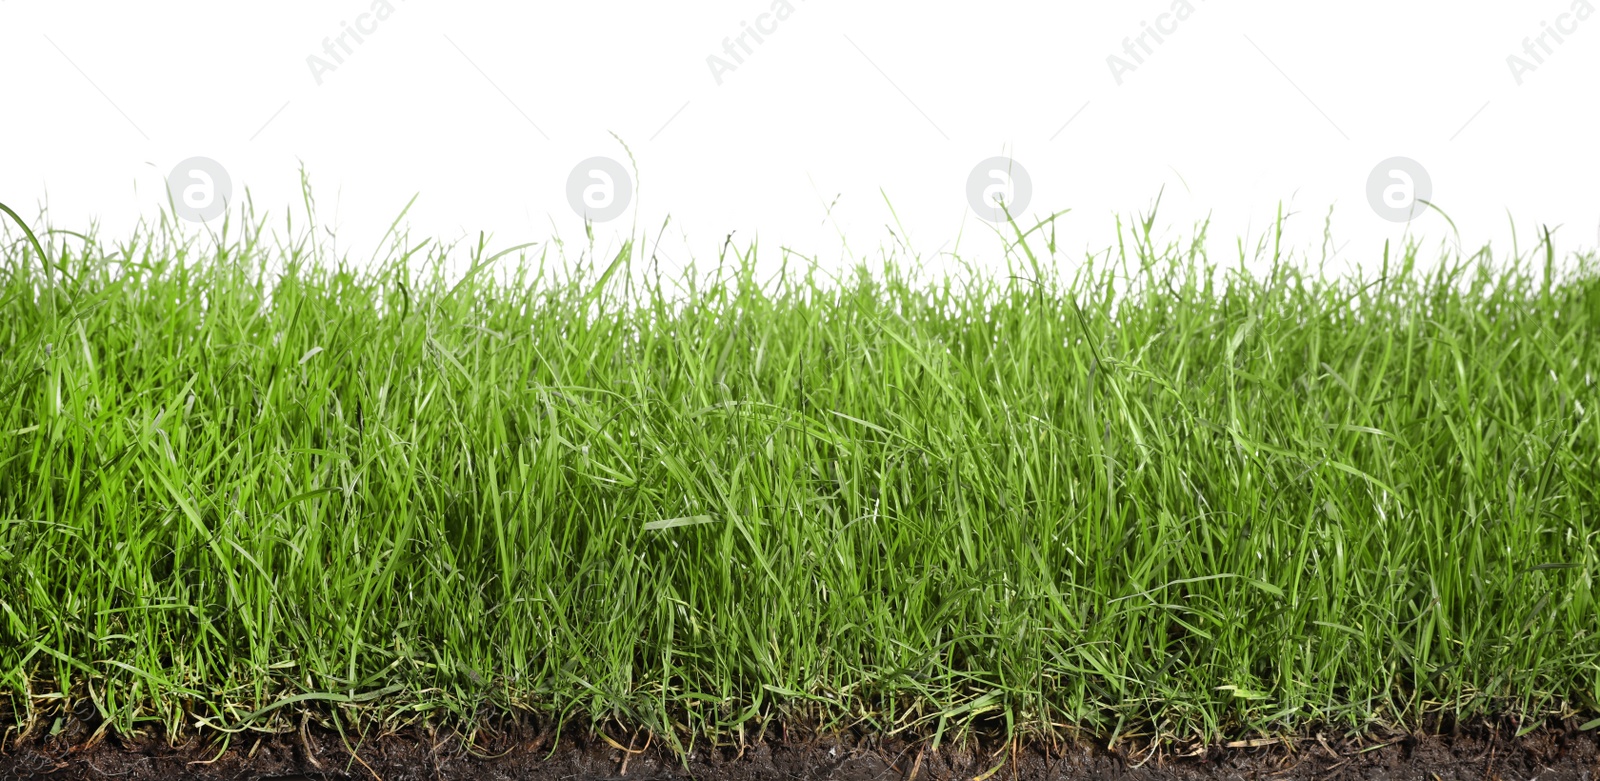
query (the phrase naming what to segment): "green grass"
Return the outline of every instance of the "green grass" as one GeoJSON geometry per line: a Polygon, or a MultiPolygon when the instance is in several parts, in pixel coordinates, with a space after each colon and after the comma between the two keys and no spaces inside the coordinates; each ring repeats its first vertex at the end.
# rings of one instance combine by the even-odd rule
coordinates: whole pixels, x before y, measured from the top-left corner
{"type": "Polygon", "coordinates": [[[1321,726],[1416,725],[1429,715],[1588,719],[1600,698],[1600,653],[1594,580],[1600,573],[1600,266],[1593,255],[1559,255],[1548,239],[1523,259],[1399,249],[1366,259],[1367,276],[1339,278],[1265,248],[1248,273],[1217,268],[1190,245],[1153,241],[1146,221],[1097,258],[1066,257],[1034,232],[1001,272],[934,273],[893,251],[837,279],[791,255],[782,274],[759,276],[748,247],[664,279],[643,252],[563,261],[559,243],[510,252],[399,241],[387,260],[341,262],[311,237],[248,225],[212,246],[157,224],[113,245],[45,231],[48,260],[10,230],[0,260],[0,712],[41,729],[67,713],[96,714],[114,731],[293,728],[301,718],[453,723],[515,711],[642,726],[680,747],[706,736],[755,735],[786,719],[951,740],[981,728],[1035,737],[1072,731],[1202,740],[1321,726]],[[440,272],[446,256],[473,264],[468,276],[440,272]]]}

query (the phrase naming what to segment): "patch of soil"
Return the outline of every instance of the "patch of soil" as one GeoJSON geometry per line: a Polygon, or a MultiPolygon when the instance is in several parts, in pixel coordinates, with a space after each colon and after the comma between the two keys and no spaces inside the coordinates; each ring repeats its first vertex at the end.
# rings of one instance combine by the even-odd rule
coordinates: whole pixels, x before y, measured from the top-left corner
{"type": "Polygon", "coordinates": [[[658,743],[639,736],[636,748],[593,733],[551,741],[551,730],[523,730],[464,745],[459,737],[413,729],[351,745],[336,733],[312,729],[294,733],[238,736],[225,748],[218,742],[194,740],[176,746],[158,738],[130,743],[111,736],[94,743],[69,730],[56,737],[15,738],[0,747],[0,779],[100,779],[208,781],[214,779],[378,779],[388,781],[443,779],[519,779],[561,781],[588,779],[751,781],[834,779],[841,781],[1009,781],[1016,779],[1047,781],[1198,781],[1252,779],[1363,781],[1417,780],[1586,781],[1600,778],[1600,744],[1594,732],[1580,732],[1567,725],[1542,728],[1517,739],[1509,730],[1480,726],[1447,734],[1341,736],[1313,733],[1293,741],[1194,747],[1075,744],[929,748],[927,744],[881,739],[870,734],[797,735],[793,732],[746,747],[696,747],[684,762],[658,743]]]}

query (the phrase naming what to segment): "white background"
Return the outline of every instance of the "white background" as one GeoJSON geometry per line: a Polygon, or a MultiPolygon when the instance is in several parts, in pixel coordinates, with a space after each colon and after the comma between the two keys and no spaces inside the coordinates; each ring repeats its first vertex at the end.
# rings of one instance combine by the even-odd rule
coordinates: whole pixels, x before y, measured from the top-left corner
{"type": "Polygon", "coordinates": [[[1116,242],[1116,218],[1144,210],[1164,191],[1159,223],[1174,238],[1210,214],[1212,258],[1227,263],[1240,236],[1260,237],[1282,203],[1292,208],[1290,244],[1317,258],[1330,206],[1339,263],[1375,266],[1384,241],[1410,233],[1455,246],[1452,228],[1432,211],[1406,225],[1381,221],[1368,206],[1367,177],[1379,160],[1402,154],[1427,166],[1438,206],[1453,218],[1463,246],[1509,252],[1513,220],[1525,253],[1541,223],[1556,228],[1559,248],[1595,247],[1600,235],[1595,75],[1600,72],[1600,14],[1583,21],[1518,85],[1506,60],[1573,6],[1572,0],[1511,3],[1193,0],[1195,10],[1118,85],[1106,60],[1173,6],[1171,0],[1112,2],[877,3],[805,0],[718,86],[706,59],[771,6],[771,0],[495,3],[404,0],[318,85],[306,60],[373,5],[371,0],[247,2],[86,2],[0,0],[0,200],[63,229],[99,224],[103,239],[117,238],[165,205],[165,177],[181,159],[210,156],[276,220],[300,203],[300,165],[310,174],[324,227],[362,259],[413,194],[421,194],[408,219],[414,234],[456,239],[488,231],[499,246],[554,237],[581,241],[583,221],[569,208],[565,183],[576,162],[595,155],[628,159],[612,132],[629,145],[640,169],[639,191],[627,216],[596,229],[610,243],[634,230],[653,236],[669,214],[664,253],[675,262],[709,261],[731,231],[738,242],[758,237],[768,262],[785,246],[829,263],[875,258],[897,219],[922,255],[999,264],[995,233],[968,208],[966,178],[977,161],[1006,153],[1032,174],[1031,217],[1072,209],[1058,224],[1064,265],[1116,242]]]}

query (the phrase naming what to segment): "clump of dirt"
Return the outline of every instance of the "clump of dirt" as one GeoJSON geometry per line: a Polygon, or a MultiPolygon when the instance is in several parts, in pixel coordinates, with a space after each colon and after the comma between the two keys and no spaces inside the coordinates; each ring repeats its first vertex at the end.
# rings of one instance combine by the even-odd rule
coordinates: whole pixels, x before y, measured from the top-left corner
{"type": "Polygon", "coordinates": [[[518,779],[560,781],[595,779],[750,781],[781,779],[857,781],[1057,780],[1200,781],[1243,779],[1417,781],[1495,780],[1586,781],[1600,777],[1600,743],[1593,732],[1579,732],[1569,724],[1544,727],[1517,738],[1510,730],[1481,725],[1443,733],[1368,735],[1356,738],[1314,732],[1289,741],[1258,740],[1187,748],[1162,745],[1108,747],[1087,742],[941,747],[883,738],[869,733],[819,735],[785,730],[778,737],[743,747],[697,747],[684,759],[654,741],[636,737],[637,748],[594,733],[554,738],[551,727],[510,729],[466,746],[459,736],[413,728],[353,743],[337,733],[313,729],[281,734],[235,736],[229,744],[197,739],[175,745],[157,738],[129,742],[113,736],[97,741],[67,732],[51,737],[17,738],[0,747],[0,778],[169,780],[350,778],[401,781],[437,779],[518,779]]]}

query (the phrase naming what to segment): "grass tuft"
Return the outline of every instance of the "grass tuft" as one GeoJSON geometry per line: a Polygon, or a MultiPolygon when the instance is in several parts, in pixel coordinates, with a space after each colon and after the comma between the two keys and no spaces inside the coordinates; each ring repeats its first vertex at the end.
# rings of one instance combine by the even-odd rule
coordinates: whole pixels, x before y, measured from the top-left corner
{"type": "Polygon", "coordinates": [[[0,692],[18,724],[96,718],[116,731],[285,729],[301,716],[465,723],[491,713],[529,712],[642,726],[676,741],[764,729],[787,718],[947,739],[989,728],[1038,737],[1072,729],[1196,740],[1332,725],[1416,724],[1428,714],[1540,717],[1595,713],[1600,694],[1595,593],[1600,533],[1600,278],[1593,254],[1556,262],[1548,234],[1538,257],[1495,262],[1487,252],[1420,263],[1415,245],[1385,257],[1377,275],[1335,277],[1268,251],[1254,272],[1221,269],[1191,246],[1152,241],[1148,220],[1120,251],[1069,262],[1019,241],[1011,273],[932,273],[903,255],[834,279],[808,261],[764,279],[749,247],[672,280],[624,250],[567,265],[551,244],[499,253],[398,239],[388,259],[351,267],[308,236],[276,237],[259,222],[204,243],[158,224],[112,247],[45,232],[51,255],[20,219],[28,244],[7,233],[0,261],[0,692]],[[441,270],[465,251],[473,271],[455,278],[441,270]]]}

